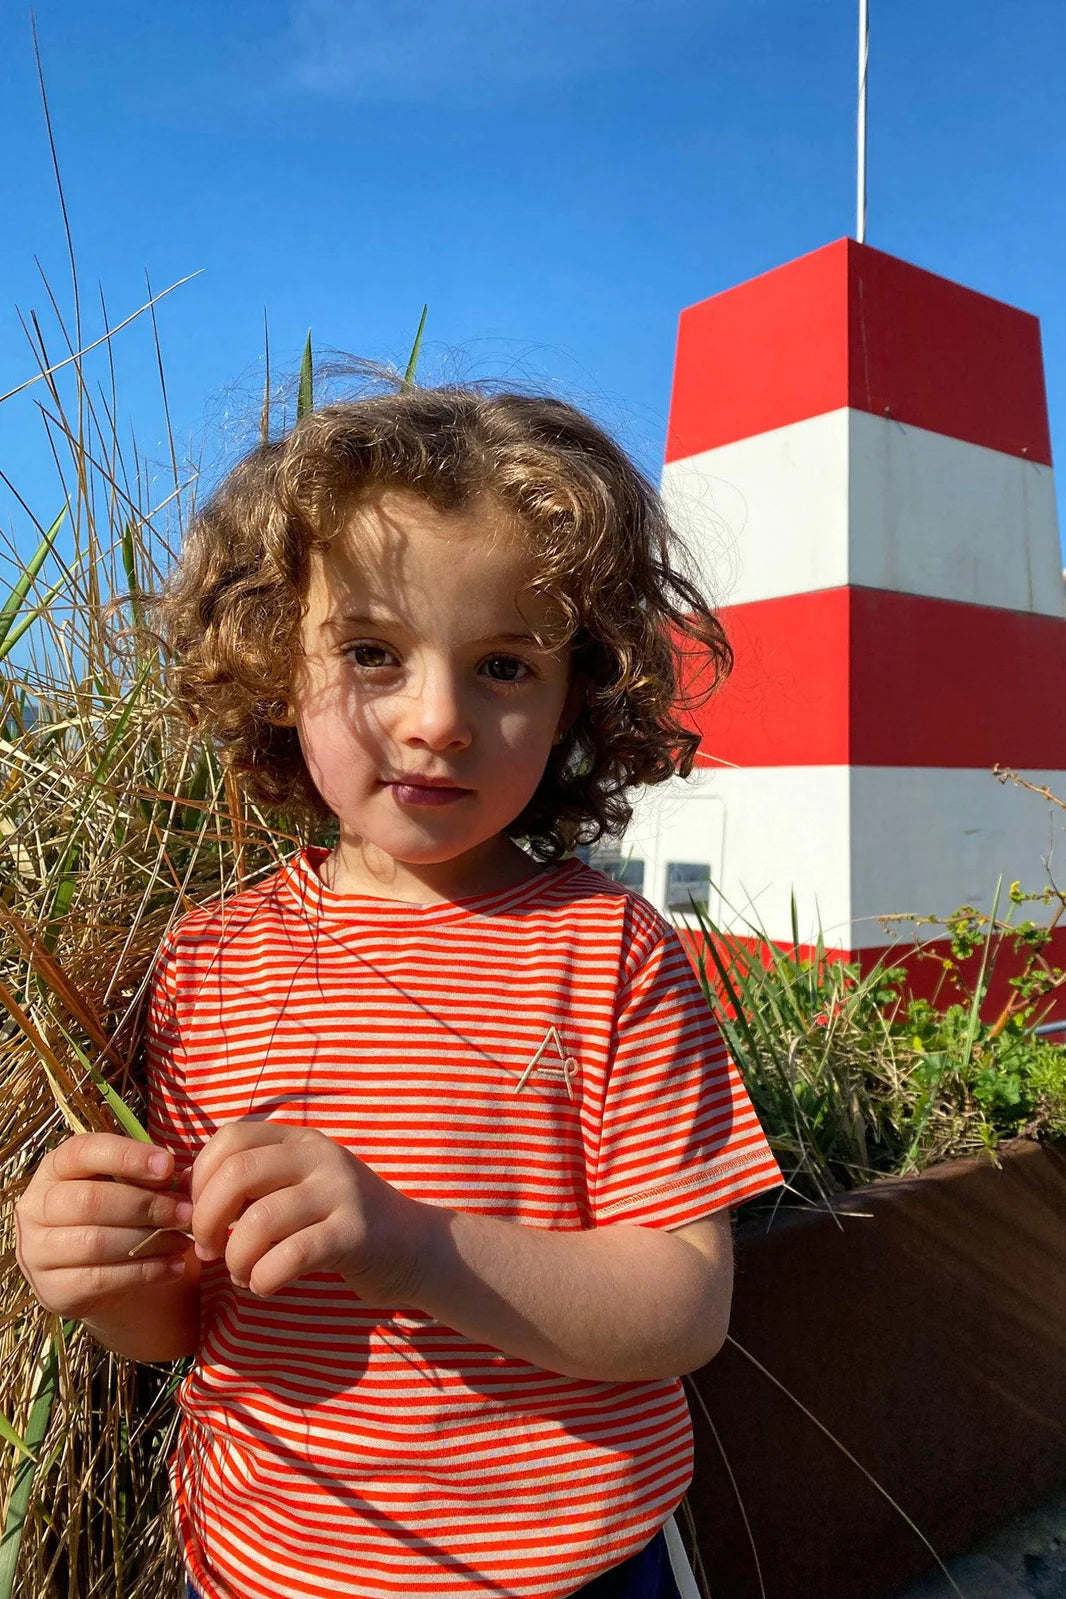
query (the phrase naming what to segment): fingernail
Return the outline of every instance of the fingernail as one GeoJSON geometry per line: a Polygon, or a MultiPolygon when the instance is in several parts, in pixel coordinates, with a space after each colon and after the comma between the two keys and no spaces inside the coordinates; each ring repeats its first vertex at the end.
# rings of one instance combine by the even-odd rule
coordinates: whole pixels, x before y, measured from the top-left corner
{"type": "Polygon", "coordinates": [[[170,1258],[167,1262],[167,1269],[168,1273],[177,1277],[183,1275],[186,1268],[186,1264],[185,1259],[179,1255],[170,1258]]]}
{"type": "Polygon", "coordinates": [[[196,1243],[194,1247],[194,1252],[197,1258],[202,1261],[208,1261],[212,1260],[216,1257],[212,1251],[200,1243],[196,1243]]]}
{"type": "Polygon", "coordinates": [[[158,1175],[162,1175],[166,1173],[169,1168],[170,1162],[170,1158],[168,1154],[162,1152],[158,1152],[150,1156],[148,1160],[148,1166],[151,1171],[158,1175]]]}
{"type": "Polygon", "coordinates": [[[183,1225],[191,1219],[193,1212],[193,1206],[190,1201],[184,1200],[178,1202],[175,1207],[175,1218],[180,1225],[183,1225]]]}

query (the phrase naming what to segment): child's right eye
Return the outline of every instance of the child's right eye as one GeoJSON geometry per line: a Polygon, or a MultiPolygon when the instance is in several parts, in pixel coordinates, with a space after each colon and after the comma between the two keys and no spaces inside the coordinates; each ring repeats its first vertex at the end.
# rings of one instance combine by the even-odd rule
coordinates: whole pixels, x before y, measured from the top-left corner
{"type": "Polygon", "coordinates": [[[356,666],[366,669],[382,668],[394,664],[392,652],[384,645],[372,642],[356,642],[345,646],[344,655],[356,666]]]}

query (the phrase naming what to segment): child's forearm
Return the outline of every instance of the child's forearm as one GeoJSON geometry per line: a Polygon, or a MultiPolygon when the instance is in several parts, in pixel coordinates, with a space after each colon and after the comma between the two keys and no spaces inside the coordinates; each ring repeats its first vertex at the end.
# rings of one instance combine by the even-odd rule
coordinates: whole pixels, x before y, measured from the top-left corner
{"type": "Polygon", "coordinates": [[[557,1232],[419,1204],[411,1222],[420,1235],[409,1302],[470,1338],[564,1375],[607,1381],[638,1381],[679,1375],[707,1363],[721,1347],[727,1330],[732,1289],[732,1244],[727,1215],[712,1230],[709,1256],[682,1238],[660,1229],[621,1224],[580,1232],[557,1232]]]}
{"type": "Polygon", "coordinates": [[[199,1263],[190,1256],[184,1278],[176,1282],[138,1288],[135,1292],[83,1318],[83,1325],[105,1347],[113,1352],[139,1361],[166,1363],[196,1352],[199,1338],[199,1263]]]}

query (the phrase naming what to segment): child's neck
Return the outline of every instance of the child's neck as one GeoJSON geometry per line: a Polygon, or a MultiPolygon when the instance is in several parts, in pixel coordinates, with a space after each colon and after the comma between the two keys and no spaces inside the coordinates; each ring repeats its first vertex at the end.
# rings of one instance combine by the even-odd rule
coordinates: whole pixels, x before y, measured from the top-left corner
{"type": "Polygon", "coordinates": [[[318,868],[320,879],[333,892],[421,904],[443,903],[483,893],[501,892],[539,875],[543,868],[511,840],[501,834],[451,860],[426,864],[399,861],[359,838],[343,838],[318,868]]]}

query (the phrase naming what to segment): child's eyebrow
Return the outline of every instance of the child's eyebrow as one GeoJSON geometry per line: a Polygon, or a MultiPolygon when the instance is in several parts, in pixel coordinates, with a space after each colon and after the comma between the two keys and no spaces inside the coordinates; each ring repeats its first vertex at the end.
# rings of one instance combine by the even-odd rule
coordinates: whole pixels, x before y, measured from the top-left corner
{"type": "MultiPolygon", "coordinates": [[[[343,629],[354,627],[379,628],[404,624],[402,619],[389,613],[381,612],[372,615],[355,613],[346,613],[327,616],[320,625],[320,630],[343,629]]],[[[536,635],[526,632],[510,632],[502,631],[469,641],[471,644],[512,643],[542,648],[542,642],[536,635]]]]}
{"type": "Polygon", "coordinates": [[[321,630],[354,626],[383,626],[397,623],[399,619],[386,613],[372,615],[353,613],[334,613],[326,616],[320,624],[321,630]]]}

